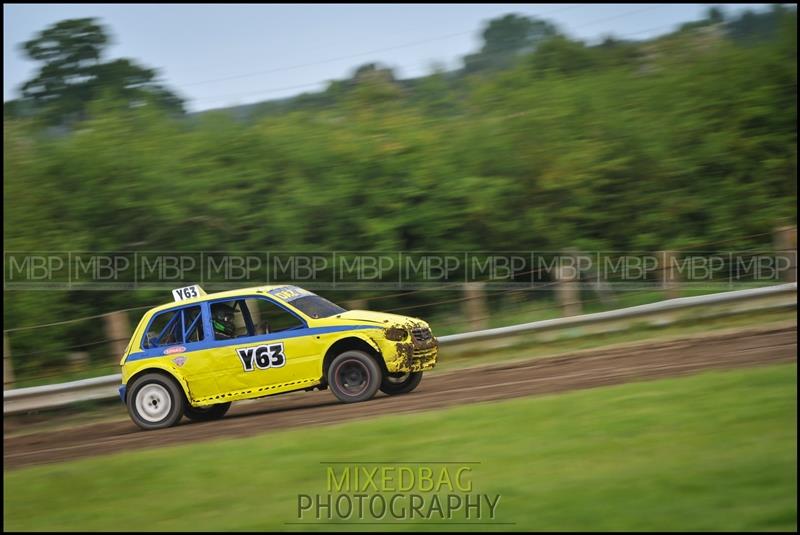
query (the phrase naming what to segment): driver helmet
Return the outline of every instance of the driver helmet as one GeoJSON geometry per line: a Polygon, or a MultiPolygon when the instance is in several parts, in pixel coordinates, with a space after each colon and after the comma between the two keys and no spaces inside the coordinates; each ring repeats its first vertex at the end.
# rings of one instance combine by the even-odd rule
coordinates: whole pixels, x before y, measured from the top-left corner
{"type": "Polygon", "coordinates": [[[212,324],[215,334],[221,335],[224,337],[230,338],[234,337],[235,329],[234,322],[235,312],[234,308],[224,303],[219,303],[212,306],[212,324]]]}

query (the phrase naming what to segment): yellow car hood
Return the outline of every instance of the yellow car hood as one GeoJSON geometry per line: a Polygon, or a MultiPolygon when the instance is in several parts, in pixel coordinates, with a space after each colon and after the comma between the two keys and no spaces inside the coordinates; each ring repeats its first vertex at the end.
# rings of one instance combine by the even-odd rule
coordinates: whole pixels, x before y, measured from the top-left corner
{"type": "Polygon", "coordinates": [[[420,319],[406,316],[381,312],[377,312],[360,310],[351,310],[337,315],[333,318],[339,318],[346,321],[354,321],[374,323],[388,327],[394,325],[418,326],[427,324],[420,319]]]}

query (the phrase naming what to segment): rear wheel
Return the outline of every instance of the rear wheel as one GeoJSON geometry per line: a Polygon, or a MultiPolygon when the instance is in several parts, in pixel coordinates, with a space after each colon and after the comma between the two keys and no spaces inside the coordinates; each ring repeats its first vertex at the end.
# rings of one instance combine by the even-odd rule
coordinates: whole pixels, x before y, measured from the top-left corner
{"type": "Polygon", "coordinates": [[[383,379],[380,390],[389,395],[395,395],[408,393],[412,391],[418,386],[421,381],[423,372],[409,372],[405,373],[394,373],[386,375],[383,379]]]}
{"type": "Polygon", "coordinates": [[[204,407],[194,407],[187,403],[184,409],[184,413],[186,417],[193,421],[210,421],[220,419],[226,414],[232,404],[228,402],[204,407]]]}
{"type": "Polygon", "coordinates": [[[163,375],[156,373],[149,373],[138,378],[132,383],[128,392],[127,406],[131,419],[141,428],[147,430],[165,428],[175,425],[183,415],[184,395],[175,381],[163,375]]]}
{"type": "Polygon", "coordinates": [[[334,358],[328,370],[327,377],[330,389],[339,400],[346,403],[358,402],[368,400],[374,396],[381,384],[382,378],[382,372],[375,360],[368,354],[362,351],[350,350],[343,353],[334,358]]]}

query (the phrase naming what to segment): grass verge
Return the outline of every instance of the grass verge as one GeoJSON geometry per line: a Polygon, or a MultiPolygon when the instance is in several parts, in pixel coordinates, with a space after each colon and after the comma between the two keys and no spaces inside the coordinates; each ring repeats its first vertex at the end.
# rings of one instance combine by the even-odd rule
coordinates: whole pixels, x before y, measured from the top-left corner
{"type": "Polygon", "coordinates": [[[364,525],[363,529],[566,530],[795,530],[797,493],[796,364],[722,372],[711,372],[684,378],[635,383],[550,396],[491,403],[335,425],[128,453],[4,473],[4,527],[8,530],[213,530],[362,529],[359,525],[286,524],[300,520],[315,521],[314,516],[297,519],[298,494],[326,494],[326,461],[401,461],[419,463],[438,461],[471,461],[473,492],[501,496],[493,522],[507,522],[501,525],[456,525],[444,522],[391,525],[364,525]]]}

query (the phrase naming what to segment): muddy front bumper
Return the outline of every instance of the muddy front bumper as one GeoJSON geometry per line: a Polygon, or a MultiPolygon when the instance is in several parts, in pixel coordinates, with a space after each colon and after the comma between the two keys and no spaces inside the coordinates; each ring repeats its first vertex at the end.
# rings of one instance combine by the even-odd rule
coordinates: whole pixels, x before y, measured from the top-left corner
{"type": "Polygon", "coordinates": [[[385,351],[383,355],[392,355],[392,358],[386,359],[387,368],[389,372],[411,372],[426,371],[434,368],[438,357],[438,341],[432,334],[430,328],[426,327],[415,327],[409,330],[409,335],[406,340],[399,342],[384,342],[390,346],[390,351],[385,351]]]}

